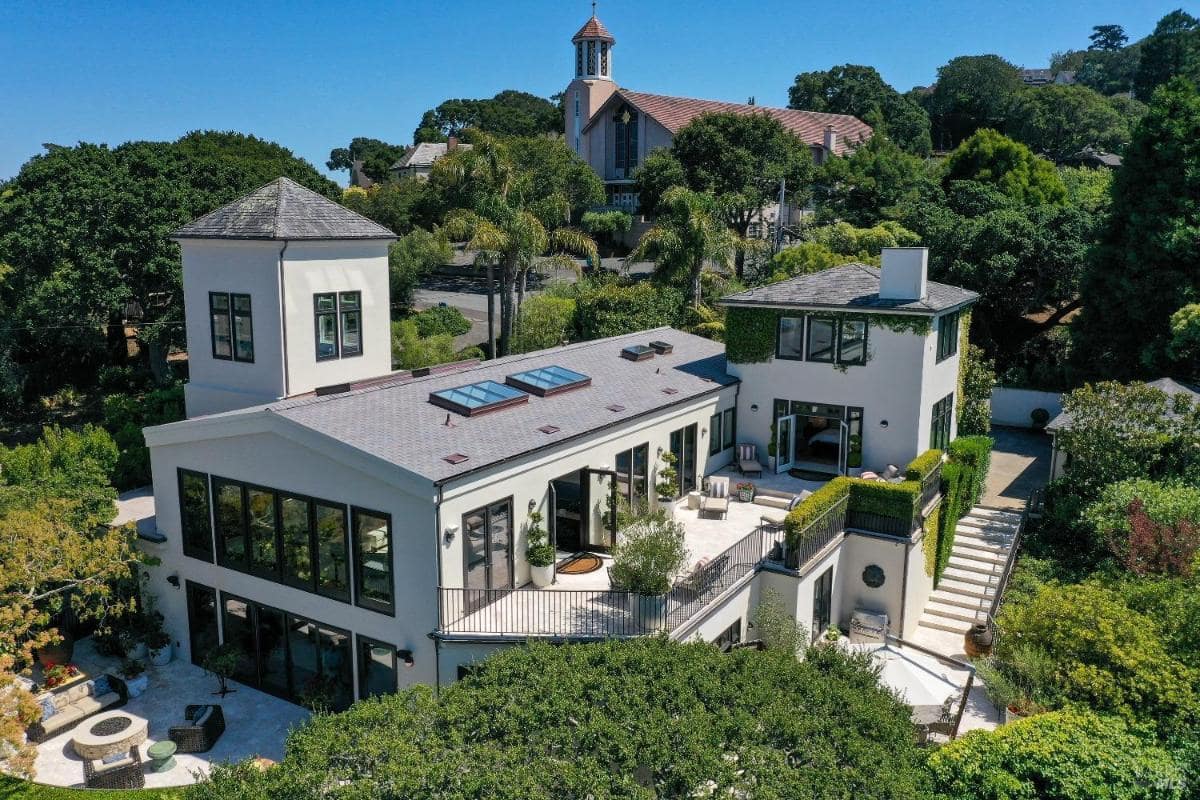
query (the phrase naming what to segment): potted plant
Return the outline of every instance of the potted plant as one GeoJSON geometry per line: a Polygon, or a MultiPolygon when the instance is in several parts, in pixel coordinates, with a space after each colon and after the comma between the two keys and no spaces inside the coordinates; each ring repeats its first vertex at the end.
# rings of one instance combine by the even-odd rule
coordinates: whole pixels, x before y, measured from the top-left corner
{"type": "Polygon", "coordinates": [[[222,697],[237,690],[229,688],[227,682],[234,674],[242,658],[242,651],[237,645],[230,643],[225,643],[211,650],[205,657],[203,661],[203,668],[219,680],[219,690],[213,693],[222,697]]]}
{"type": "Polygon", "coordinates": [[[137,628],[131,625],[131,626],[121,631],[118,635],[118,640],[120,647],[124,654],[128,659],[137,660],[144,659],[147,654],[147,647],[142,634],[137,628]]]}
{"type": "Polygon", "coordinates": [[[842,633],[840,629],[835,625],[831,623],[827,627],[824,632],[822,637],[824,642],[829,645],[835,644],[840,640],[842,633]]]}
{"type": "Polygon", "coordinates": [[[751,482],[740,482],[735,486],[739,501],[747,503],[752,502],[755,494],[755,485],[751,482]]]}
{"type": "Polygon", "coordinates": [[[555,548],[549,543],[547,532],[542,526],[543,515],[537,510],[532,510],[528,517],[526,558],[531,568],[531,577],[535,587],[544,588],[552,584],[554,580],[554,574],[555,548]]]}
{"type": "Polygon", "coordinates": [[[847,468],[849,474],[853,477],[860,477],[863,471],[862,462],[862,439],[861,435],[855,434],[848,437],[847,468]]]}
{"type": "Polygon", "coordinates": [[[673,502],[677,495],[678,487],[678,473],[675,466],[677,460],[675,455],[668,450],[659,455],[663,463],[657,473],[656,491],[660,507],[671,513],[673,509],[673,502]]]}
{"type": "Polygon", "coordinates": [[[129,697],[137,697],[144,693],[148,687],[148,678],[145,674],[145,664],[139,660],[127,659],[123,662],[119,671],[125,681],[129,697]]]}
{"type": "Polygon", "coordinates": [[[638,619],[643,627],[650,630],[660,628],[665,618],[666,596],[671,588],[672,580],[687,562],[688,552],[684,543],[684,526],[660,511],[634,521],[622,531],[622,535],[613,552],[613,563],[610,574],[614,588],[638,595],[638,619]]]}
{"type": "Polygon", "coordinates": [[[1036,430],[1044,430],[1050,420],[1050,414],[1047,409],[1041,407],[1037,407],[1030,412],[1030,416],[1032,427],[1036,430]]]}
{"type": "Polygon", "coordinates": [[[156,666],[162,666],[168,664],[172,658],[172,647],[170,635],[160,627],[147,633],[145,637],[145,643],[151,663],[156,666]]]}
{"type": "Polygon", "coordinates": [[[46,689],[52,689],[67,683],[80,674],[79,669],[73,664],[56,664],[52,662],[47,662],[43,664],[44,671],[43,674],[43,681],[46,689]]]}
{"type": "Polygon", "coordinates": [[[1035,701],[1022,676],[1018,675],[1012,666],[1004,663],[993,657],[987,657],[976,663],[978,677],[984,685],[987,694],[997,709],[1003,710],[1005,724],[1029,716],[1041,710],[1041,706],[1035,701]]]}

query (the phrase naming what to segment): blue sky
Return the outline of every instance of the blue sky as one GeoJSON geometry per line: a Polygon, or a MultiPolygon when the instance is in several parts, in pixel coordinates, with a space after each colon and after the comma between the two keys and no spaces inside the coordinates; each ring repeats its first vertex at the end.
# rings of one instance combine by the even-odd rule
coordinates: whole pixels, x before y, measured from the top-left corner
{"type": "MultiPolygon", "coordinates": [[[[240,130],[279,142],[323,169],[329,151],[359,134],[407,144],[422,112],[449,97],[486,97],[509,87],[547,96],[562,89],[572,76],[570,37],[590,14],[590,3],[577,1],[309,2],[54,2],[47,0],[1,0],[0,11],[0,179],[14,174],[44,143],[105,142],[113,146],[129,139],[172,139],[192,129],[240,130]]],[[[1052,51],[1086,46],[1092,24],[1121,23],[1133,40],[1147,34],[1162,15],[1179,6],[1200,15],[1196,3],[1177,0],[1025,0],[1002,2],[823,0],[742,2],[601,0],[597,14],[617,38],[613,71],[619,84],[636,90],[736,101],[754,95],[761,105],[784,105],[794,74],[849,62],[873,65],[900,91],[932,81],[937,67],[956,55],[995,52],[1022,66],[1045,66],[1052,51]]]]}

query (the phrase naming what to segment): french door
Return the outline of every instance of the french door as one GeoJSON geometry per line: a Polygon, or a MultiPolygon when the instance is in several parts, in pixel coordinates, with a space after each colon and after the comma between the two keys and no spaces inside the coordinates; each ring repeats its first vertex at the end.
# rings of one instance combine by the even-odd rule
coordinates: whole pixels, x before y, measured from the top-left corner
{"type": "Polygon", "coordinates": [[[787,415],[778,419],[776,426],[776,473],[782,473],[791,468],[794,462],[796,423],[796,415],[787,415]]]}
{"type": "Polygon", "coordinates": [[[831,622],[833,574],[834,570],[830,566],[816,581],[814,585],[813,598],[812,636],[814,641],[827,629],[831,622]]]}
{"type": "MultiPolygon", "coordinates": [[[[512,517],[512,498],[465,513],[463,517],[465,571],[464,587],[469,590],[484,590],[509,589],[513,587],[512,546],[513,542],[512,517]]],[[[483,605],[486,592],[468,592],[468,604],[472,603],[472,595],[483,605]]]]}
{"type": "Polygon", "coordinates": [[[680,497],[696,489],[697,485],[696,479],[697,433],[698,425],[694,423],[670,433],[670,449],[676,460],[677,482],[680,497]]]}

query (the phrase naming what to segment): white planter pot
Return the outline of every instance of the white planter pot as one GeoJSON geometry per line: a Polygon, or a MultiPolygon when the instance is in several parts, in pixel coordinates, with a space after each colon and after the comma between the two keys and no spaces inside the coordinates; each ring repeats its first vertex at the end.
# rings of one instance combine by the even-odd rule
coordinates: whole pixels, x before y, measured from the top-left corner
{"type": "Polygon", "coordinates": [[[659,627],[665,622],[666,612],[666,595],[637,595],[639,622],[647,629],[655,629],[659,627]]]}
{"type": "Polygon", "coordinates": [[[147,645],[143,642],[138,642],[126,652],[126,657],[132,660],[141,660],[147,658],[147,645]]]}
{"type": "Polygon", "coordinates": [[[130,697],[137,697],[144,693],[148,687],[148,675],[142,674],[134,678],[125,681],[127,690],[130,697]]]}
{"type": "Polygon", "coordinates": [[[554,580],[554,565],[548,565],[546,566],[531,566],[531,577],[532,581],[537,588],[545,588],[551,585],[554,580]]]}
{"type": "Polygon", "coordinates": [[[151,663],[156,666],[163,666],[169,664],[172,659],[173,654],[172,649],[172,645],[169,643],[161,649],[149,651],[149,658],[151,663]]]}

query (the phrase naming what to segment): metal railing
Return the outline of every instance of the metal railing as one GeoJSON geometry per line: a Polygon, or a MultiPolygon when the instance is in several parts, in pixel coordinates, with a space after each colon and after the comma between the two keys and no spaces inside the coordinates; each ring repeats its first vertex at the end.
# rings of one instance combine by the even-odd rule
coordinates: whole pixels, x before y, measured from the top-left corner
{"type": "MultiPolygon", "coordinates": [[[[848,508],[849,496],[842,498],[820,516],[815,519],[795,538],[798,542],[795,547],[787,547],[786,538],[779,538],[779,528],[770,528],[772,534],[771,543],[767,550],[767,557],[790,569],[800,569],[835,539],[844,534],[848,519],[848,508]]],[[[764,526],[764,542],[767,542],[767,530],[769,526],[764,526]]]]}
{"type": "Polygon", "coordinates": [[[1025,505],[1016,531],[1011,542],[1010,549],[998,582],[996,586],[996,590],[987,613],[987,620],[989,627],[995,630],[995,619],[998,612],[1017,559],[1024,532],[1029,520],[1031,509],[1038,507],[1041,501],[1041,488],[1034,490],[1025,505]]]}
{"type": "Polygon", "coordinates": [[[847,511],[846,527],[904,538],[910,538],[916,526],[915,516],[908,519],[857,510],[851,510],[847,511]]]}
{"type": "Polygon", "coordinates": [[[922,485],[918,507],[918,510],[924,510],[941,493],[942,465],[940,461],[934,469],[922,481],[922,485]]]}

